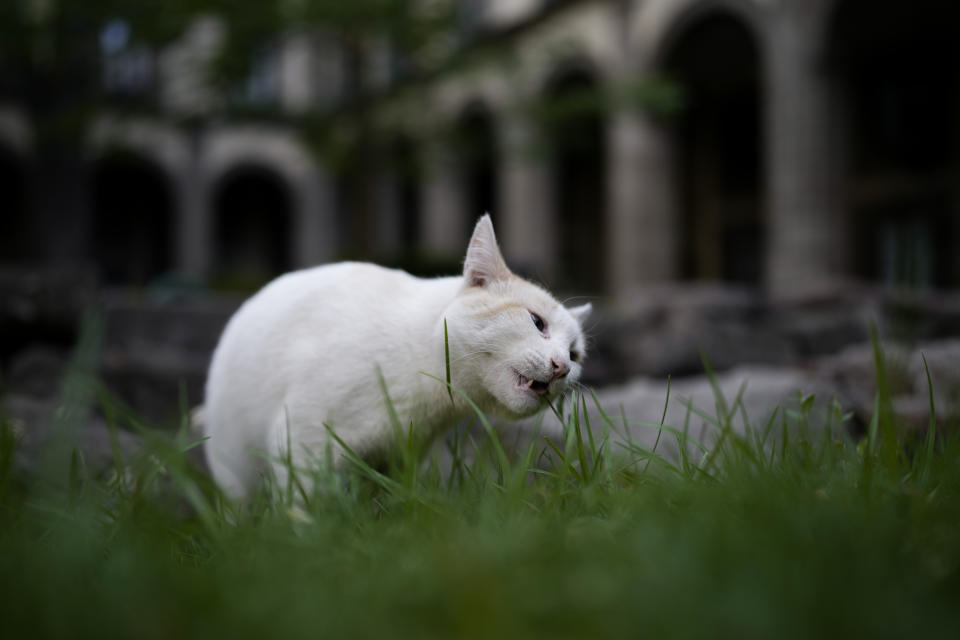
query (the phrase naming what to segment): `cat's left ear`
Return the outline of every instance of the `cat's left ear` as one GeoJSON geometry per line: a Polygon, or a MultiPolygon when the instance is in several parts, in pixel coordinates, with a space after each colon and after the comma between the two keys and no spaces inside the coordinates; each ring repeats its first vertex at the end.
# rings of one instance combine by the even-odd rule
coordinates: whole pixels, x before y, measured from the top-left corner
{"type": "Polygon", "coordinates": [[[568,309],[568,311],[579,324],[583,328],[584,323],[592,311],[592,304],[588,302],[588,303],[568,309]]]}
{"type": "Polygon", "coordinates": [[[490,217],[486,213],[477,223],[468,246],[464,267],[464,279],[468,286],[486,287],[489,283],[508,280],[512,275],[504,260],[497,243],[490,217]]]}

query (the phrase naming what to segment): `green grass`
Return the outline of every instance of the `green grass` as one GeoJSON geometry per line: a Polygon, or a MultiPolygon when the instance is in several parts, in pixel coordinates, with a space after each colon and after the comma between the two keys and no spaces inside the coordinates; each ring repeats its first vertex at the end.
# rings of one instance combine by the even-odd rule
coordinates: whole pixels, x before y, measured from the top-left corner
{"type": "Polygon", "coordinates": [[[867,435],[858,442],[845,434],[841,409],[831,412],[825,432],[804,429],[814,405],[808,396],[767,423],[734,430],[746,419],[738,399],[718,397],[713,412],[692,408],[713,424],[709,446],[694,442],[685,424],[663,429],[656,450],[614,443],[611,432],[623,430],[620,417],[589,424],[583,410],[593,399],[576,396],[566,405],[566,442],[549,442],[509,456],[490,429],[482,439],[459,438],[447,472],[434,463],[417,464],[418,444],[396,424],[401,453],[385,475],[358,463],[348,475],[318,478],[327,487],[305,503],[286,489],[243,510],[230,507],[183,453],[194,444],[184,428],[176,437],[142,428],[134,417],[110,405],[118,427],[139,429],[149,441],[144,453],[94,478],[69,443],[77,405],[97,401],[82,348],[64,386],[61,447],[53,447],[36,473],[27,476],[11,464],[17,438],[7,424],[0,432],[0,627],[5,637],[343,637],[906,637],[955,637],[960,627],[960,443],[953,430],[911,437],[898,427],[883,380],[867,435]],[[664,455],[669,443],[681,456],[664,455]]]}

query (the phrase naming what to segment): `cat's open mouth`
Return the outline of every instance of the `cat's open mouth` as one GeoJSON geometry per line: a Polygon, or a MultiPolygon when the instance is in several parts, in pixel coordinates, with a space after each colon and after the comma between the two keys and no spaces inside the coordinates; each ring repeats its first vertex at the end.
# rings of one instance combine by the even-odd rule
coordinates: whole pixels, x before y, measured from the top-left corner
{"type": "Polygon", "coordinates": [[[528,378],[523,375],[518,373],[518,386],[537,395],[543,395],[547,393],[549,384],[548,382],[543,382],[528,378]]]}

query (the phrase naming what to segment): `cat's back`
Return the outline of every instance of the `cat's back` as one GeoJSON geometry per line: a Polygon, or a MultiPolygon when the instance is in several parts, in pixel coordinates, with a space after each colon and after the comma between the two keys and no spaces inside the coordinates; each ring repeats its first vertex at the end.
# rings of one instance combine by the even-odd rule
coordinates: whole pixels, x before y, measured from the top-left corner
{"type": "Polygon", "coordinates": [[[334,362],[349,355],[350,360],[392,349],[415,338],[411,330],[431,328],[439,311],[455,294],[460,285],[460,278],[422,279],[403,271],[360,262],[341,262],[288,273],[274,280],[245,302],[228,322],[213,356],[208,384],[217,385],[217,379],[233,370],[250,371],[253,364],[258,376],[268,371],[279,385],[289,375],[297,375],[297,363],[334,362]]]}
{"type": "Polygon", "coordinates": [[[273,316],[275,321],[282,321],[286,318],[294,322],[301,318],[305,312],[322,312],[337,309],[344,310],[377,300],[370,293],[387,289],[415,287],[416,278],[404,272],[361,262],[339,262],[287,273],[278,277],[266,285],[243,304],[233,318],[239,318],[260,313],[273,316]]]}
{"type": "Polygon", "coordinates": [[[363,262],[339,262],[291,272],[280,276],[266,285],[243,305],[237,313],[256,308],[267,308],[271,311],[288,310],[297,311],[330,309],[333,305],[344,308],[382,301],[376,294],[386,291],[408,292],[417,288],[421,280],[403,271],[363,262]]]}

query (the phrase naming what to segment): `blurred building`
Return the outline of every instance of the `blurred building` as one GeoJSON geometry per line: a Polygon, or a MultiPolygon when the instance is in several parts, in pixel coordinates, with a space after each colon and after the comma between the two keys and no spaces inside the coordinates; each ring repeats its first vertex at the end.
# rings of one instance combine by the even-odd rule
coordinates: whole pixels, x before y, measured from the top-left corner
{"type": "MultiPolygon", "coordinates": [[[[704,279],[761,286],[774,295],[787,295],[851,278],[914,286],[956,286],[960,272],[960,253],[951,249],[960,238],[960,37],[960,6],[948,0],[465,0],[448,45],[432,68],[417,67],[385,42],[371,42],[360,59],[320,35],[278,38],[275,46],[256,52],[252,74],[228,96],[212,91],[205,74],[223,28],[215,19],[200,21],[162,52],[133,46],[122,22],[105,25],[101,37],[104,89],[121,105],[140,102],[153,106],[148,116],[120,108],[99,118],[89,132],[89,206],[76,242],[109,284],[145,284],[169,273],[198,282],[250,281],[293,268],[350,256],[392,261],[459,259],[474,219],[490,210],[507,257],[523,272],[567,290],[626,297],[647,284],[704,279]],[[368,95],[373,143],[356,150],[345,131],[345,150],[317,149],[302,124],[318,114],[341,112],[368,95]],[[288,117],[256,118],[266,106],[288,117]]],[[[0,106],[0,187],[4,210],[0,254],[4,261],[32,259],[24,178],[31,165],[33,124],[16,103],[0,106]]]]}

